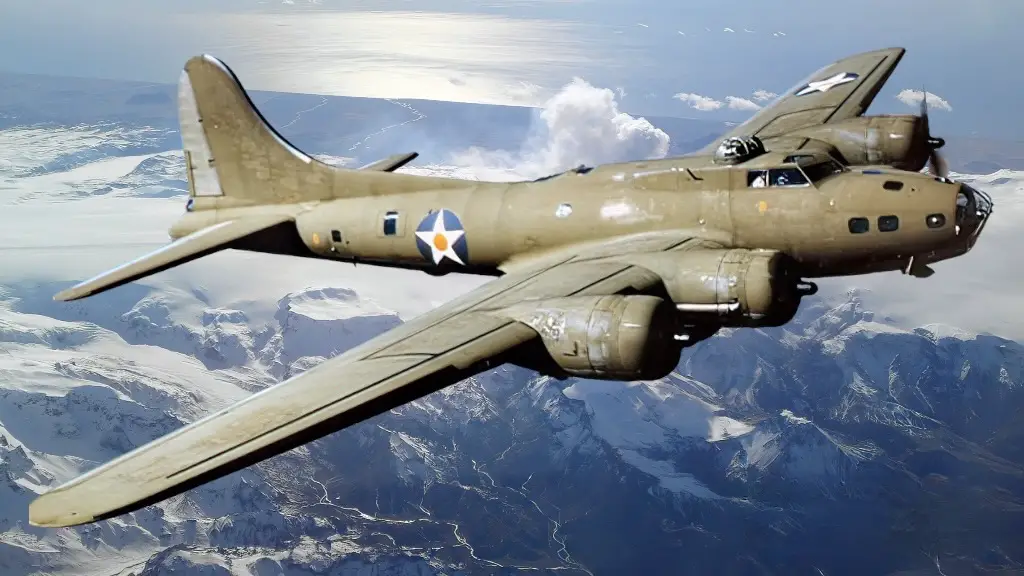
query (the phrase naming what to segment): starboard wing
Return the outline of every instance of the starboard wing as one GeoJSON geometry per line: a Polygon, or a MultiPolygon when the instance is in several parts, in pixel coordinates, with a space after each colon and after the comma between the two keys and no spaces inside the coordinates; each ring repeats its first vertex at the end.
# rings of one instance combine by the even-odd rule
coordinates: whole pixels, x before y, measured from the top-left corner
{"type": "Polygon", "coordinates": [[[703,244],[691,235],[679,232],[645,234],[562,250],[516,266],[515,270],[295,377],[130,452],[38,497],[30,504],[29,519],[33,525],[56,527],[86,523],[123,514],[162,500],[381,413],[504,362],[505,354],[537,336],[529,326],[487,312],[534,298],[612,294],[629,290],[648,291],[661,280],[648,270],[624,263],[623,254],[694,249],[703,244]]]}
{"type": "MultiPolygon", "coordinates": [[[[756,136],[763,141],[782,136],[793,131],[831,122],[836,122],[859,116],[865,112],[905,54],[905,48],[890,48],[853,55],[837,61],[815,72],[744,122],[727,133],[723,138],[756,136]]],[[[713,153],[721,140],[716,140],[701,151],[707,154],[713,153]]]]}

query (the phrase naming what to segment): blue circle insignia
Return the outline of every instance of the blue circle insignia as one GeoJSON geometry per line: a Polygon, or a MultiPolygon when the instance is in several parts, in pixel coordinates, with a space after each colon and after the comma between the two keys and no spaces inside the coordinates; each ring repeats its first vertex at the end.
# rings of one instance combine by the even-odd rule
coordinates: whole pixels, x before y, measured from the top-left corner
{"type": "Polygon", "coordinates": [[[423,257],[438,266],[446,259],[458,265],[466,265],[468,261],[468,247],[463,226],[457,215],[446,208],[428,213],[419,224],[415,232],[417,247],[423,257]]]}

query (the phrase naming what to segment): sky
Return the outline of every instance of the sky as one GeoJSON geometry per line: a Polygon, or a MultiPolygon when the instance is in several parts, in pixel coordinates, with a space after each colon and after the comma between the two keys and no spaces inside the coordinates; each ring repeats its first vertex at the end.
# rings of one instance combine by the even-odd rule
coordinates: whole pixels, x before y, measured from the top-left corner
{"type": "Polygon", "coordinates": [[[928,90],[938,107],[932,121],[937,133],[1024,140],[1024,115],[1019,112],[1018,96],[1024,92],[1024,50],[1017,38],[1017,26],[1024,18],[1024,3],[1019,0],[861,0],[855,3],[820,0],[735,0],[731,3],[646,0],[429,0],[413,2],[406,0],[181,0],[171,3],[155,0],[8,0],[0,23],[0,71],[173,82],[187,57],[205,51],[223,58],[252,88],[310,93],[538,105],[577,76],[595,85],[616,90],[622,107],[632,113],[742,120],[752,112],[758,93],[782,92],[814,70],[850,53],[895,45],[907,47],[909,52],[871,112],[911,112],[907,90],[928,90]]]}
{"type": "MultiPolygon", "coordinates": [[[[1010,24],[1024,14],[1024,1],[978,0],[968,8],[946,0],[930,0],[927,12],[904,0],[862,0],[854,16],[820,7],[821,0],[781,0],[768,9],[765,1],[737,0],[734,11],[678,4],[549,1],[488,4],[483,10],[455,0],[410,4],[404,2],[288,4],[238,0],[177,0],[174,12],[162,1],[95,0],[89,4],[66,0],[10,0],[0,21],[0,70],[174,83],[186,58],[204,50],[224,58],[250,89],[384,97],[410,97],[543,106],[528,140],[500,150],[451,150],[451,175],[498,179],[535,177],[577,165],[664,156],[669,137],[639,116],[656,114],[741,120],[756,106],[832,60],[857,51],[897,44],[910,50],[871,112],[913,112],[914,90],[925,87],[931,96],[933,133],[946,135],[978,130],[985,136],[1024,139],[1015,97],[1023,80],[1001,70],[1020,70],[1024,52],[1013,40],[1010,24]]],[[[1020,244],[1024,180],[988,186],[996,197],[997,213],[975,253],[937,266],[936,276],[924,281],[892,273],[823,283],[840,292],[849,286],[866,287],[869,304],[908,325],[937,322],[1024,339],[1023,306],[1016,304],[994,315],[991,302],[1017,303],[1022,271],[1003,262],[1004,246],[1020,244]]],[[[107,214],[117,240],[102,237],[94,225],[87,245],[164,241],[166,227],[181,210],[176,204],[162,207],[145,223],[121,213],[107,214]]],[[[55,220],[95,218],[78,206],[58,216],[51,205],[26,203],[0,236],[0,243],[30,242],[42,213],[55,220]]],[[[136,245],[108,252],[92,249],[88,264],[73,253],[74,267],[45,263],[65,280],[80,279],[146,251],[136,245]]],[[[22,133],[0,133],[0,177],[21,162],[37,162],[54,147],[44,137],[37,148],[27,147],[22,133]]],[[[32,250],[6,254],[0,272],[22,277],[39,258],[32,250]]],[[[28,191],[59,193],[63,175],[17,182],[28,191]]],[[[298,279],[309,279],[308,263],[292,262],[298,279]]],[[[481,280],[468,279],[458,286],[468,290],[481,280]]],[[[276,284],[264,295],[285,293],[276,284]]],[[[61,134],[66,149],[75,139],[61,134]]],[[[288,122],[277,125],[289,137],[288,122]]]]}

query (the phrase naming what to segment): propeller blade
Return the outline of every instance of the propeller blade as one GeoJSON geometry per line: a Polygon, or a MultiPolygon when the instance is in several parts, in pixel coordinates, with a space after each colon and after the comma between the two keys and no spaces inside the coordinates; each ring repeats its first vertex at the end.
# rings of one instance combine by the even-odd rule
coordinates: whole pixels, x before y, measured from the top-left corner
{"type": "Polygon", "coordinates": [[[922,99],[920,103],[920,110],[921,124],[929,150],[928,165],[930,172],[936,176],[945,178],[948,174],[948,165],[942,155],[936,151],[945,145],[945,140],[940,137],[935,137],[931,135],[930,130],[927,97],[928,99],[928,92],[922,87],[922,99]]]}
{"type": "Polygon", "coordinates": [[[948,165],[942,155],[935,149],[930,152],[929,159],[929,170],[934,176],[945,178],[948,174],[948,165]]]}

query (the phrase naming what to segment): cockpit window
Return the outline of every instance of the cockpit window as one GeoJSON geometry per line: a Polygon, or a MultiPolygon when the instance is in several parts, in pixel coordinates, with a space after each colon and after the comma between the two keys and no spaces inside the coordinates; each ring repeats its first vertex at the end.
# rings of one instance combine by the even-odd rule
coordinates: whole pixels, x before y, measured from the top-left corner
{"type": "Polygon", "coordinates": [[[194,198],[189,198],[186,204],[186,212],[192,212],[194,209],[194,198]]]}
{"type": "Polygon", "coordinates": [[[833,175],[843,172],[843,166],[832,159],[821,162],[808,165],[802,167],[805,174],[812,182],[816,183],[833,175]]]}
{"type": "Polygon", "coordinates": [[[775,168],[767,170],[752,170],[748,171],[748,186],[753,188],[770,187],[805,186],[809,184],[808,180],[798,168],[775,168]]]}
{"type": "Polygon", "coordinates": [[[809,154],[794,154],[786,157],[783,161],[785,163],[799,163],[803,160],[813,160],[814,156],[809,154]]]}

